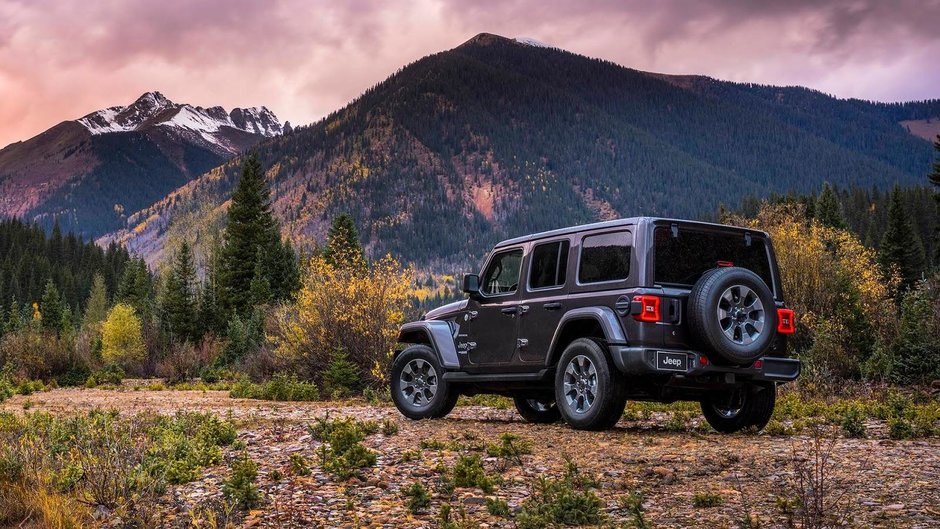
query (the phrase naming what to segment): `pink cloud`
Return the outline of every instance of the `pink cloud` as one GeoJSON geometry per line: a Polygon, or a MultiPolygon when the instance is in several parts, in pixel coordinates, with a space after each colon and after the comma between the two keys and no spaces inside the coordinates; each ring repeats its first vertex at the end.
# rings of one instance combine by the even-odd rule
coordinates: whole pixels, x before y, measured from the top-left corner
{"type": "Polygon", "coordinates": [[[420,0],[416,2],[297,0],[91,0],[80,2],[45,0],[5,0],[0,9],[0,145],[29,137],[64,119],[73,119],[98,108],[128,103],[145,90],[160,90],[174,100],[202,105],[247,106],[264,104],[295,124],[308,123],[337,108],[405,64],[424,55],[453,47],[482,30],[509,36],[530,36],[578,53],[605,58],[634,68],[675,73],[698,73],[731,80],[808,85],[840,96],[892,100],[940,97],[936,57],[940,55],[940,4],[936,0],[885,2],[875,0],[817,1],[674,0],[657,2],[526,0],[495,1],[420,0]]]}

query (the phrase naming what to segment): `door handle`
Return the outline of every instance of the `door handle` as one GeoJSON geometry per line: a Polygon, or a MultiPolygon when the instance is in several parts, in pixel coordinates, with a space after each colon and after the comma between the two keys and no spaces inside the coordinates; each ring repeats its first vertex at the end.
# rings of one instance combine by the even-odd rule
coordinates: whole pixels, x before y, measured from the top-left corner
{"type": "Polygon", "coordinates": [[[543,305],[543,307],[547,310],[558,310],[562,308],[562,304],[559,302],[548,302],[543,305]]]}
{"type": "Polygon", "coordinates": [[[506,307],[501,309],[501,312],[508,315],[515,316],[519,311],[518,307],[514,306],[512,307],[506,307]]]}

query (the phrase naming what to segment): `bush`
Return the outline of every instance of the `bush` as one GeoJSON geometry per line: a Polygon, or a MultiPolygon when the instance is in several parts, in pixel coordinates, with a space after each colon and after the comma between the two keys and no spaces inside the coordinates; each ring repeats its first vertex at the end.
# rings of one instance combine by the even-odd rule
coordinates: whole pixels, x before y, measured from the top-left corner
{"type": "Polygon", "coordinates": [[[84,415],[62,417],[35,412],[22,417],[0,414],[0,482],[0,525],[18,525],[28,519],[32,522],[43,520],[38,526],[96,526],[89,511],[81,505],[99,505],[110,510],[110,516],[123,519],[131,526],[156,526],[157,510],[161,505],[158,498],[168,483],[187,481],[199,477],[201,467],[221,460],[220,447],[234,441],[235,431],[232,424],[207,414],[182,413],[172,417],[146,414],[123,418],[116,413],[97,411],[84,415]],[[46,514],[50,504],[59,513],[51,517],[46,514]]]}
{"type": "Polygon", "coordinates": [[[419,482],[415,482],[405,490],[404,494],[406,498],[406,504],[409,511],[413,514],[417,514],[426,510],[431,504],[431,496],[427,489],[419,482]]]}
{"type": "Polygon", "coordinates": [[[251,509],[260,503],[261,498],[255,482],[257,478],[257,465],[246,453],[232,461],[230,478],[223,482],[222,489],[225,497],[243,509],[251,509]]]}
{"type": "Polygon", "coordinates": [[[848,437],[857,438],[863,438],[866,434],[866,428],[864,423],[865,413],[862,407],[856,403],[849,403],[843,412],[841,423],[842,432],[848,437]]]}
{"type": "Polygon", "coordinates": [[[506,517],[510,513],[508,504],[506,501],[499,498],[492,498],[488,497],[485,499],[485,503],[488,513],[494,516],[506,517]]]}
{"type": "Polygon", "coordinates": [[[453,468],[453,486],[462,488],[477,487],[484,492],[488,493],[493,491],[494,487],[493,479],[487,476],[479,455],[469,455],[461,454],[458,458],[453,468]]]}
{"type": "Polygon", "coordinates": [[[696,493],[693,497],[693,506],[697,508],[707,508],[719,506],[722,504],[722,498],[718,493],[714,492],[701,493],[696,493]]]}
{"type": "Polygon", "coordinates": [[[229,393],[232,398],[242,398],[278,401],[314,401],[319,399],[319,391],[313,383],[301,381],[292,375],[276,374],[272,379],[261,384],[255,384],[246,379],[239,380],[229,393]]]}
{"type": "Polygon", "coordinates": [[[91,388],[101,385],[120,385],[126,375],[123,369],[119,366],[115,364],[111,364],[102,369],[92,372],[86,381],[85,386],[91,388]]]}
{"type": "Polygon", "coordinates": [[[531,529],[559,525],[599,525],[603,520],[603,503],[591,489],[596,485],[593,481],[584,477],[573,463],[569,462],[564,476],[559,479],[549,479],[541,476],[532,494],[523,504],[516,521],[518,529],[531,529]]]}
{"type": "Polygon", "coordinates": [[[388,256],[362,267],[337,266],[322,256],[316,256],[307,263],[302,287],[294,303],[284,307],[276,313],[272,334],[277,356],[300,366],[326,366],[330,364],[330,354],[343,349],[359,372],[377,383],[384,383],[389,362],[396,343],[399,325],[404,321],[403,307],[408,306],[410,286],[414,280],[411,270],[403,270],[397,261],[388,256]]]}
{"type": "Polygon", "coordinates": [[[311,472],[306,458],[299,454],[291,454],[289,457],[289,466],[292,474],[298,476],[307,476],[311,472]]]}
{"type": "Polygon", "coordinates": [[[362,468],[374,466],[376,462],[376,454],[361,444],[367,435],[373,434],[378,431],[378,424],[369,422],[362,422],[351,419],[340,419],[336,420],[318,419],[316,423],[308,428],[312,437],[324,443],[318,451],[321,461],[321,466],[326,470],[341,479],[347,479],[354,476],[360,476],[362,468]]]}

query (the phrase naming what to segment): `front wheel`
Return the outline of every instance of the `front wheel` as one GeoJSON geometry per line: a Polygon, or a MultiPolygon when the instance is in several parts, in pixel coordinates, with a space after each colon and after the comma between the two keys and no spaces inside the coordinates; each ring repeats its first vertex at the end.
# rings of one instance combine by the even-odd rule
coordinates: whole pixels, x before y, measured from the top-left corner
{"type": "Polygon", "coordinates": [[[532,399],[517,397],[514,400],[515,407],[524,420],[530,423],[548,424],[557,422],[561,416],[557,406],[553,399],[532,399]]]}
{"type": "Polygon", "coordinates": [[[775,403],[776,385],[772,384],[751,384],[743,386],[729,393],[722,393],[707,397],[700,402],[703,414],[708,423],[717,431],[723,433],[733,433],[751,427],[761,430],[767,425],[773,413],[775,403]]]}
{"type": "Polygon", "coordinates": [[[443,370],[434,351],[426,345],[414,345],[404,350],[394,361],[391,372],[391,392],[393,401],[400,412],[408,418],[415,420],[444,417],[453,410],[459,396],[442,377],[443,370]]]}

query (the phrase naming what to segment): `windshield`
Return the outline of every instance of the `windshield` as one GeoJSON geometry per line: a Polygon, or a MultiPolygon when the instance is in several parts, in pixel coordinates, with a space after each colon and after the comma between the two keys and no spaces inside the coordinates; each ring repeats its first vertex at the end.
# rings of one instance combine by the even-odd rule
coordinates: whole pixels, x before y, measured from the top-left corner
{"type": "Polygon", "coordinates": [[[678,237],[673,237],[671,227],[656,227],[654,232],[655,260],[655,269],[654,276],[656,284],[693,285],[706,271],[722,266],[734,266],[748,269],[760,276],[769,287],[773,289],[770,263],[765,238],[754,234],[749,246],[743,233],[735,231],[722,232],[699,230],[683,227],[679,228],[678,237]]]}

